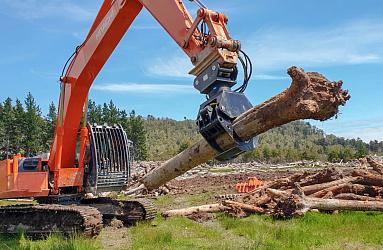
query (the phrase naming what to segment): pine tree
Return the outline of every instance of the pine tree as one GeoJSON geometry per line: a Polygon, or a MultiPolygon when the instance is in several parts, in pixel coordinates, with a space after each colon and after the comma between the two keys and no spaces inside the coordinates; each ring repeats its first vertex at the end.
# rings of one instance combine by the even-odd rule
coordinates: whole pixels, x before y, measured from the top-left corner
{"type": "Polygon", "coordinates": [[[108,104],[104,103],[102,111],[103,119],[104,122],[110,125],[117,124],[120,122],[119,115],[120,115],[120,111],[119,110],[115,105],[111,99],[110,102],[108,104]]]}
{"type": "Polygon", "coordinates": [[[137,160],[146,160],[148,156],[146,141],[146,132],[144,126],[144,122],[142,118],[143,117],[137,116],[135,115],[135,111],[133,110],[130,114],[129,123],[128,121],[127,135],[130,140],[132,140],[136,149],[136,156],[137,160]]]}
{"type": "Polygon", "coordinates": [[[43,149],[42,141],[43,139],[43,120],[41,117],[41,113],[40,109],[31,93],[28,94],[25,100],[25,139],[24,143],[25,147],[25,154],[27,157],[35,155],[43,149]]]}
{"type": "Polygon", "coordinates": [[[3,119],[3,106],[1,102],[0,104],[0,159],[1,161],[4,157],[3,143],[4,141],[5,133],[4,128],[5,130],[3,119]]]}
{"type": "Polygon", "coordinates": [[[96,104],[95,102],[90,99],[89,98],[88,105],[88,119],[87,119],[89,123],[93,124],[94,123],[101,124],[103,123],[102,118],[102,110],[101,106],[96,104]]]}
{"type": "Polygon", "coordinates": [[[14,148],[13,143],[15,132],[15,116],[11,98],[7,98],[3,103],[2,114],[3,131],[3,135],[0,142],[1,146],[0,147],[1,158],[8,158],[15,153],[16,149],[14,148]]]}
{"type": "Polygon", "coordinates": [[[16,152],[13,153],[19,153],[24,154],[25,150],[23,149],[25,148],[24,141],[25,116],[25,112],[22,104],[20,100],[16,98],[16,104],[14,108],[15,127],[14,134],[12,142],[15,148],[16,152]]]}
{"type": "Polygon", "coordinates": [[[51,104],[49,106],[49,110],[47,115],[45,118],[45,129],[43,145],[44,145],[44,151],[48,151],[50,147],[53,140],[54,135],[55,131],[57,117],[57,113],[56,108],[53,102],[51,102],[51,104]]]}

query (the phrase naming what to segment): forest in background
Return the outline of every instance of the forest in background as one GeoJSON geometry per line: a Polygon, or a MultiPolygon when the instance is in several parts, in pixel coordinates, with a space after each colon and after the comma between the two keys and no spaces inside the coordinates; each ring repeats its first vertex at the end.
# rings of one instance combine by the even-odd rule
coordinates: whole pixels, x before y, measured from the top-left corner
{"type": "MultiPolygon", "coordinates": [[[[303,121],[297,121],[271,130],[259,136],[259,145],[256,149],[241,156],[238,160],[243,161],[249,161],[256,160],[272,162],[289,162],[303,159],[310,160],[326,160],[336,162],[349,160],[362,157],[368,154],[383,155],[383,142],[373,141],[366,143],[359,139],[347,139],[333,135],[327,135],[321,130],[303,121]]],[[[111,101],[100,105],[89,99],[88,104],[88,122],[102,124],[122,124],[128,136],[136,144],[136,160],[166,160],[185,149],[202,138],[197,131],[195,121],[189,120],[178,121],[167,118],[157,118],[153,116],[142,117],[134,112],[120,109],[111,101]]],[[[53,136],[57,114],[57,110],[54,104],[50,104],[48,113],[44,115],[30,92],[23,101],[8,98],[0,102],[0,160],[18,153],[27,156],[33,156],[41,153],[48,152],[53,136]]]]}

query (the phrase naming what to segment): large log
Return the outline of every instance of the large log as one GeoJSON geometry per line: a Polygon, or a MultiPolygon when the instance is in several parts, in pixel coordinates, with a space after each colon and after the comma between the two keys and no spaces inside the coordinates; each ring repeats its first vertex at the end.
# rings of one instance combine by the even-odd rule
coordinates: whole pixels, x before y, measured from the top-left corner
{"type": "Polygon", "coordinates": [[[329,199],[314,198],[295,195],[284,200],[279,201],[274,211],[274,216],[277,218],[290,218],[296,216],[300,216],[310,210],[315,209],[326,211],[346,210],[361,211],[383,211],[383,201],[367,201],[351,200],[329,199]]]}
{"type": "Polygon", "coordinates": [[[363,178],[358,179],[358,181],[354,183],[356,183],[364,185],[378,186],[383,187],[383,176],[370,173],[371,172],[361,170],[357,170],[352,173],[353,176],[358,176],[363,178]]]}
{"type": "MultiPolygon", "coordinates": [[[[311,72],[307,73],[302,69],[295,67],[288,68],[288,73],[292,79],[292,83],[290,87],[278,95],[259,105],[249,110],[237,118],[233,124],[233,128],[240,137],[246,140],[250,139],[273,128],[296,120],[305,119],[313,119],[323,121],[335,116],[338,112],[339,106],[345,104],[350,97],[347,90],[342,89],[343,81],[330,81],[320,74],[315,72],[311,72]]],[[[140,188],[145,188],[151,190],[159,187],[178,176],[195,167],[215,157],[217,153],[204,139],[197,143],[166,162],[161,166],[153,170],[141,180],[142,184],[140,188]]],[[[218,144],[224,149],[228,149],[234,146],[234,142],[229,135],[224,134],[217,139],[218,144]]]]}
{"type": "Polygon", "coordinates": [[[228,210],[229,208],[221,204],[215,203],[217,204],[211,204],[186,208],[180,209],[169,210],[162,213],[162,216],[166,217],[185,216],[191,215],[195,213],[211,213],[223,211],[228,210]]]}
{"type": "Polygon", "coordinates": [[[226,200],[221,203],[225,206],[228,207],[229,207],[234,210],[242,210],[247,213],[257,213],[261,214],[264,213],[264,209],[263,209],[259,207],[243,203],[229,200],[226,200]]]}
{"type": "Polygon", "coordinates": [[[370,201],[383,201],[383,199],[379,198],[370,197],[361,195],[359,195],[351,193],[342,193],[335,196],[336,199],[347,200],[353,200],[370,201]]]}
{"type": "Polygon", "coordinates": [[[357,184],[344,183],[342,184],[335,185],[325,189],[319,191],[310,195],[312,197],[321,198],[325,196],[328,192],[332,192],[334,194],[332,195],[337,195],[341,193],[352,193],[360,195],[368,195],[372,197],[379,197],[381,196],[383,192],[383,188],[382,187],[372,186],[368,186],[357,184]]]}
{"type": "Polygon", "coordinates": [[[310,175],[303,179],[298,182],[301,187],[330,182],[333,181],[343,178],[343,173],[338,169],[334,167],[330,167],[332,168],[326,168],[322,170],[315,174],[310,175]]]}
{"type": "Polygon", "coordinates": [[[378,162],[371,156],[367,156],[366,158],[368,163],[373,169],[374,170],[380,174],[383,175],[383,164],[382,164],[378,162]]]}
{"type": "MultiPolygon", "coordinates": [[[[335,186],[347,183],[350,183],[358,179],[360,177],[347,177],[342,179],[329,182],[328,182],[301,187],[304,192],[306,196],[307,195],[313,194],[322,190],[335,186]]],[[[331,191],[330,189],[329,191],[331,191]]]]}

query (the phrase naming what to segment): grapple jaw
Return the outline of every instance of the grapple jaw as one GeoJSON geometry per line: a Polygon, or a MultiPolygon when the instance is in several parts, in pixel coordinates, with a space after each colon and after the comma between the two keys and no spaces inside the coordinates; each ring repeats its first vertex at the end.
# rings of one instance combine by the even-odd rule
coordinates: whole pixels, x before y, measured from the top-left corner
{"type": "Polygon", "coordinates": [[[197,119],[197,124],[199,131],[209,144],[213,148],[217,151],[216,159],[220,161],[225,161],[233,159],[243,153],[254,149],[258,143],[258,138],[256,137],[246,140],[242,139],[235,131],[233,127],[234,120],[240,115],[253,107],[243,92],[245,88],[241,91],[232,91],[231,89],[236,83],[238,72],[236,67],[232,68],[227,68],[220,66],[216,61],[194,80],[194,87],[203,94],[207,95],[207,100],[200,107],[197,119]],[[234,146],[230,148],[224,148],[216,141],[222,134],[228,134],[234,142],[234,146]]]}
{"type": "Polygon", "coordinates": [[[105,125],[90,125],[89,122],[87,126],[89,133],[89,146],[87,151],[87,155],[84,181],[86,192],[96,194],[100,192],[121,190],[129,182],[131,167],[134,157],[133,158],[134,153],[133,142],[128,139],[126,134],[121,125],[115,125],[111,126],[105,125]]]}

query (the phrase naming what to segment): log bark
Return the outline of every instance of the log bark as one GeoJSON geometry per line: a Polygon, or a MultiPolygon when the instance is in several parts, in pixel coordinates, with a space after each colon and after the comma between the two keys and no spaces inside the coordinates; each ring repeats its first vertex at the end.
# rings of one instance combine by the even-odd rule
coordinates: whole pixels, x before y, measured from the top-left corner
{"type": "Polygon", "coordinates": [[[308,197],[304,197],[296,195],[284,200],[279,201],[274,211],[274,217],[279,218],[285,219],[297,216],[301,216],[308,211],[314,209],[325,211],[347,210],[360,211],[383,211],[383,201],[359,201],[351,200],[329,199],[325,199],[308,197]]]}
{"type": "Polygon", "coordinates": [[[353,176],[358,176],[363,178],[357,180],[353,182],[364,185],[377,186],[383,187],[383,176],[370,173],[371,172],[361,170],[357,170],[352,173],[353,176]]]}
{"type": "Polygon", "coordinates": [[[292,188],[294,187],[296,182],[300,182],[301,180],[306,178],[312,174],[306,171],[302,172],[300,172],[296,173],[291,176],[279,179],[271,182],[266,185],[262,186],[265,187],[275,189],[285,189],[292,188]]]}
{"type": "Polygon", "coordinates": [[[234,210],[242,210],[247,213],[258,213],[260,214],[264,213],[264,209],[251,205],[250,205],[243,203],[227,200],[226,200],[221,203],[225,206],[228,207],[229,207],[234,210]]]}
{"type": "Polygon", "coordinates": [[[311,197],[320,198],[324,197],[328,192],[332,192],[334,196],[335,196],[341,193],[352,193],[360,195],[367,195],[373,197],[379,197],[381,196],[383,192],[383,188],[382,187],[372,186],[368,186],[357,184],[343,183],[345,184],[336,185],[322,190],[310,195],[311,197]]]}
{"type": "Polygon", "coordinates": [[[276,199],[286,198],[290,196],[291,195],[291,191],[285,191],[274,189],[269,188],[265,190],[267,191],[266,192],[271,198],[276,199]]]}
{"type": "Polygon", "coordinates": [[[341,179],[343,178],[343,173],[338,169],[334,167],[330,168],[326,168],[315,174],[307,176],[306,178],[302,179],[299,183],[301,187],[306,186],[329,182],[341,179]]]}
{"type": "Polygon", "coordinates": [[[358,177],[347,177],[342,179],[324,183],[307,186],[302,187],[303,192],[304,190],[305,195],[310,195],[320,191],[331,187],[336,186],[347,183],[350,183],[358,179],[358,177]]]}
{"type": "Polygon", "coordinates": [[[335,196],[336,199],[347,200],[352,200],[369,201],[383,201],[383,199],[379,198],[370,197],[361,195],[359,195],[351,193],[342,193],[335,196]]]}
{"type": "MultiPolygon", "coordinates": [[[[259,105],[249,110],[237,118],[233,124],[233,128],[240,137],[246,140],[250,139],[273,128],[296,120],[305,119],[313,119],[323,121],[332,117],[338,113],[338,109],[340,105],[344,105],[350,97],[347,91],[342,89],[342,81],[330,81],[320,74],[315,72],[311,72],[307,73],[302,69],[295,67],[290,67],[288,73],[292,79],[292,83],[290,87],[278,95],[259,105]]],[[[166,162],[161,166],[153,170],[141,180],[147,189],[151,190],[159,187],[178,176],[195,167],[215,157],[217,153],[204,139],[197,143],[166,162]]],[[[224,149],[228,149],[234,146],[234,142],[228,135],[224,134],[216,140],[224,149]]]]}
{"type": "Polygon", "coordinates": [[[211,204],[186,208],[180,209],[169,210],[162,213],[162,216],[166,217],[185,216],[191,215],[195,213],[199,213],[203,212],[207,213],[211,213],[224,211],[229,209],[231,209],[221,204],[215,203],[217,204],[211,204]]]}
{"type": "Polygon", "coordinates": [[[366,158],[368,163],[373,169],[374,170],[380,174],[383,175],[383,164],[381,164],[375,160],[370,156],[367,156],[366,158]]]}

